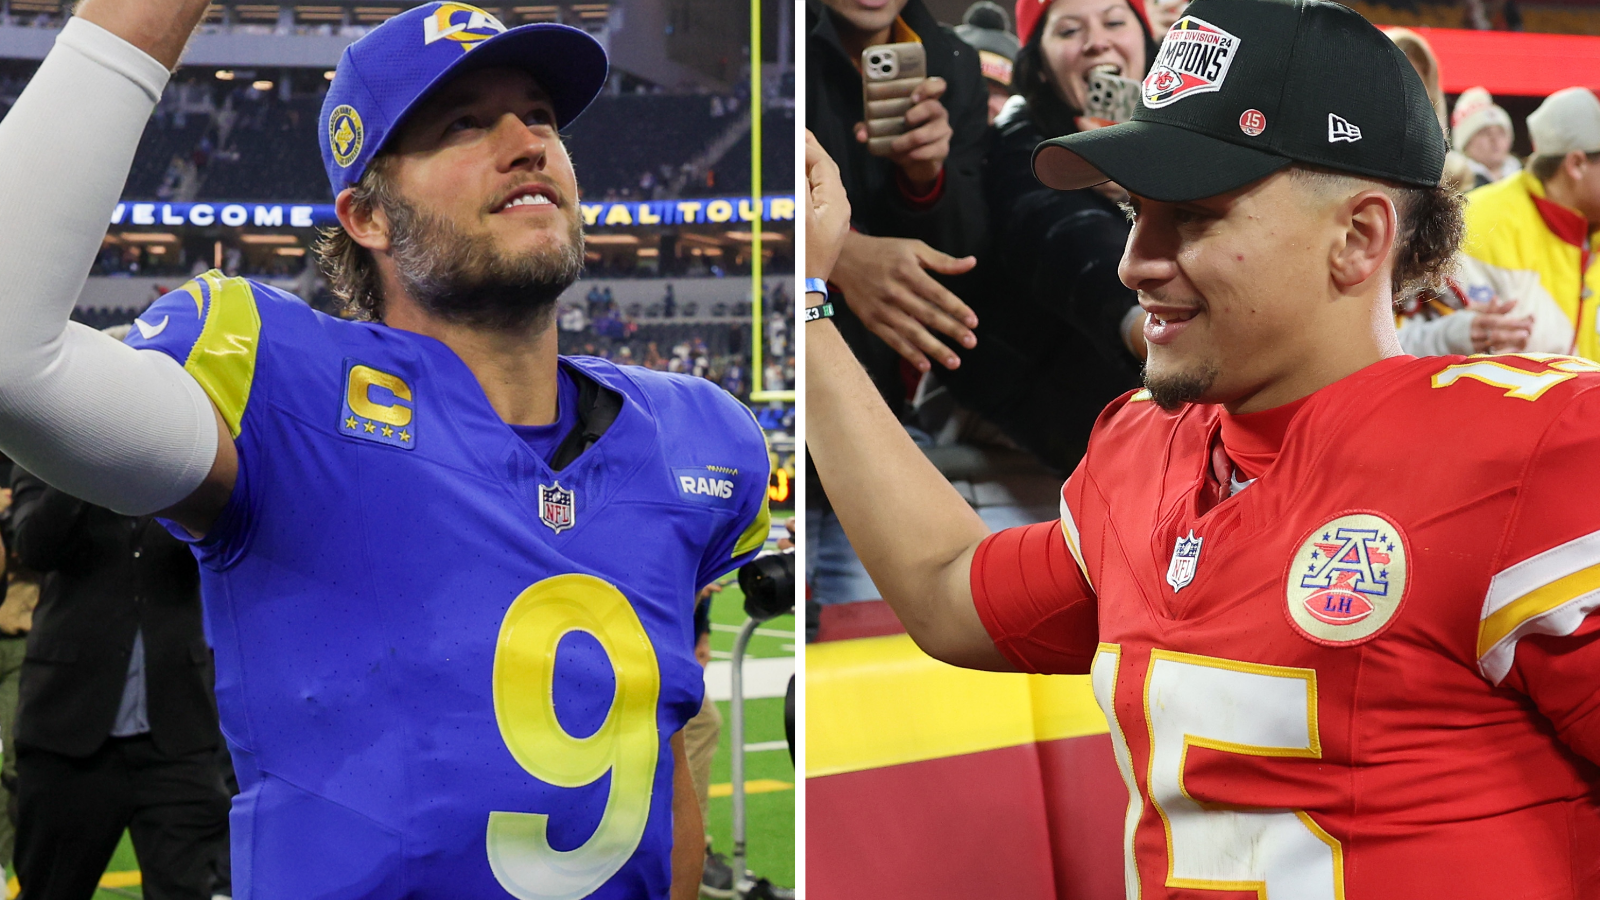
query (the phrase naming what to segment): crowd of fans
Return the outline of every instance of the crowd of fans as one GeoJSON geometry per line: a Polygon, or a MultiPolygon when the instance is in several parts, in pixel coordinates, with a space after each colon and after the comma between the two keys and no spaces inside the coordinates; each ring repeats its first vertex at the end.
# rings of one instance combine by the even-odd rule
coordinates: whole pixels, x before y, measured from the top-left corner
{"type": "MultiPolygon", "coordinates": [[[[180,72],[169,85],[149,123],[135,157],[125,197],[172,202],[211,199],[326,202],[326,188],[314,133],[326,84],[317,71],[314,78],[304,72],[283,72],[265,89],[244,78],[220,81],[208,72],[180,72]]],[[[565,138],[587,200],[632,201],[749,193],[750,187],[750,116],[748,91],[677,94],[627,78],[634,90],[605,92],[569,130],[565,138]]],[[[794,178],[792,143],[794,104],[792,80],[779,79],[779,87],[766,100],[763,133],[763,186],[770,190],[787,191],[794,178]]],[[[0,118],[25,86],[36,64],[22,61],[0,62],[0,118]]]]}
{"type": "MultiPolygon", "coordinates": [[[[327,82],[317,72],[281,71],[266,89],[245,78],[219,80],[209,71],[179,72],[163,95],[139,145],[125,192],[126,198],[175,202],[209,199],[328,202],[314,131],[327,82]]],[[[750,116],[748,90],[741,84],[731,93],[672,93],[619,74],[616,89],[601,95],[565,135],[586,200],[633,201],[749,193],[750,187],[750,116]]],[[[766,102],[763,132],[763,184],[765,190],[788,191],[794,177],[792,143],[794,108],[793,80],[780,78],[766,102]]],[[[32,76],[36,62],[0,61],[0,118],[32,76]]]]}
{"type": "MultiPolygon", "coordinates": [[[[713,381],[742,400],[748,400],[753,385],[749,364],[751,306],[747,303],[712,303],[703,305],[693,299],[679,299],[672,284],[667,283],[660,301],[648,305],[633,303],[624,307],[613,298],[611,288],[591,287],[581,303],[565,303],[557,314],[562,353],[600,356],[622,364],[641,365],[654,370],[690,374],[713,381]],[[732,321],[706,321],[726,318],[732,321]]],[[[793,353],[793,299],[788,289],[780,282],[765,291],[762,390],[792,390],[795,385],[795,361],[793,353]]]]}
{"type": "MultiPolygon", "coordinates": [[[[1033,149],[1046,139],[1121,122],[1133,111],[1091,99],[1092,84],[1110,77],[1137,83],[1148,74],[1167,29],[1184,14],[1184,0],[1128,0],[1110,5],[1079,0],[1017,0],[1013,9],[980,0],[953,29],[937,22],[921,0],[894,0],[882,7],[849,0],[808,0],[806,126],[837,164],[851,203],[852,225],[829,283],[839,330],[912,435],[926,444],[980,435],[990,445],[1029,453],[1041,468],[1063,475],[1075,466],[1104,404],[1140,383],[1143,313],[1117,272],[1130,227],[1119,205],[1128,196],[1114,183],[1073,191],[1052,191],[1033,177],[1033,149]],[[920,41],[929,78],[913,93],[902,136],[878,154],[869,148],[860,61],[867,46],[920,41]]],[[[1452,145],[1445,180],[1467,194],[1467,236],[1455,275],[1442,289],[1406,292],[1395,300],[1402,347],[1412,355],[1532,351],[1598,357],[1588,237],[1600,219],[1600,150],[1600,101],[1585,87],[1557,92],[1525,121],[1534,152],[1524,164],[1510,153],[1520,124],[1481,87],[1449,99],[1440,89],[1439,64],[1421,33],[1389,27],[1390,36],[1419,72],[1452,145]]],[[[808,471],[809,585],[821,603],[877,597],[832,517],[819,481],[808,471]]],[[[1472,27],[1488,27],[1494,18],[1480,2],[1463,7],[1472,27]]],[[[1498,8],[1501,26],[1521,21],[1515,4],[1498,8]]]]}

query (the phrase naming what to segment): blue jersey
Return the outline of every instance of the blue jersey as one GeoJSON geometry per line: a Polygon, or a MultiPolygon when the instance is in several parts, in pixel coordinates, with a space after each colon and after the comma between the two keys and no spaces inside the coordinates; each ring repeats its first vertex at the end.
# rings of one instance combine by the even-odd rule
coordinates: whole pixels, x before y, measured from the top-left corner
{"type": "Polygon", "coordinates": [[[707,381],[572,357],[560,364],[622,397],[622,409],[602,438],[555,472],[495,413],[467,366],[441,342],[415,333],[332,318],[271,287],[211,272],[164,297],[143,314],[128,343],[172,355],[201,383],[232,431],[241,466],[232,498],[210,532],[198,543],[208,632],[216,654],[218,704],[241,788],[231,816],[236,897],[246,900],[293,898],[666,898],[671,876],[673,758],[668,741],[700,707],[704,676],[693,655],[693,609],[698,588],[752,557],[767,536],[769,462],[763,436],[747,408],[707,381]]]}

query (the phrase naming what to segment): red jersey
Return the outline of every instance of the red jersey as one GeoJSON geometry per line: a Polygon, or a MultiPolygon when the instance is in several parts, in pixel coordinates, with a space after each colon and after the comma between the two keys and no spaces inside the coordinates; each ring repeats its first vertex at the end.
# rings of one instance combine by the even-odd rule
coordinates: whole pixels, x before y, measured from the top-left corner
{"type": "Polygon", "coordinates": [[[1600,614],[1600,411],[1600,365],[1564,357],[1393,357],[1312,394],[1289,422],[1278,456],[1248,487],[1219,502],[1210,459],[1223,413],[1216,405],[1162,411],[1142,391],[1111,403],[1096,425],[1086,456],[1062,489],[1061,520],[990,535],[974,557],[972,587],[978,613],[1001,651],[1025,672],[1089,673],[1130,795],[1124,839],[1129,898],[1219,899],[1232,892],[1277,900],[1386,900],[1390,898],[1600,898],[1600,614]]]}

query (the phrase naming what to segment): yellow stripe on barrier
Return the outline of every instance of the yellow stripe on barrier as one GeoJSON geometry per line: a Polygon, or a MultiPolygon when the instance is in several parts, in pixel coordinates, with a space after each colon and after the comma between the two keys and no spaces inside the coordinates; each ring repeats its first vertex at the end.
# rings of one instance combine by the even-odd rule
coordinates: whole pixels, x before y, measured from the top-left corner
{"type": "Polygon", "coordinates": [[[1045,676],[974,671],[950,666],[927,657],[906,635],[811,644],[806,650],[806,776],[825,776],[1072,737],[1106,733],[1109,726],[1095,701],[1088,676],[1045,676]]]}

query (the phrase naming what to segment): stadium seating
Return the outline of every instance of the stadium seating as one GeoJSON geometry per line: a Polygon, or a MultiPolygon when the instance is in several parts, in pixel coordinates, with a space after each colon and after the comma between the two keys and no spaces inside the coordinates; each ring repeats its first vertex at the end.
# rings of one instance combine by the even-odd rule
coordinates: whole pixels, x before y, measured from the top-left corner
{"type": "MultiPolygon", "coordinates": [[[[792,189],[795,177],[794,160],[794,111],[792,107],[768,107],[763,118],[762,173],[763,193],[785,193],[792,189]]],[[[748,192],[751,179],[750,163],[751,151],[751,138],[746,134],[727,151],[713,166],[716,193],[726,194],[748,192]]]]}
{"type": "Polygon", "coordinates": [[[740,118],[738,114],[713,115],[723,99],[705,95],[682,96],[645,94],[600,97],[568,130],[567,144],[586,196],[595,200],[611,195],[651,200],[651,190],[640,190],[640,179],[648,172],[657,185],[668,182],[708,144],[740,118]]]}
{"type": "Polygon", "coordinates": [[[211,158],[199,195],[206,198],[244,200],[308,200],[330,203],[329,189],[315,138],[322,99],[316,96],[295,97],[285,102],[268,95],[239,104],[240,113],[227,145],[211,158]]]}

